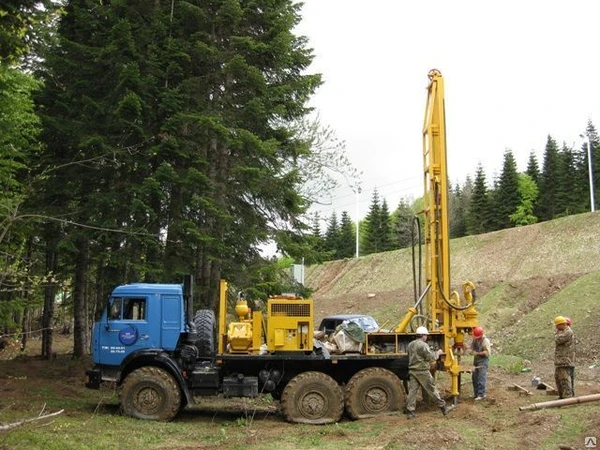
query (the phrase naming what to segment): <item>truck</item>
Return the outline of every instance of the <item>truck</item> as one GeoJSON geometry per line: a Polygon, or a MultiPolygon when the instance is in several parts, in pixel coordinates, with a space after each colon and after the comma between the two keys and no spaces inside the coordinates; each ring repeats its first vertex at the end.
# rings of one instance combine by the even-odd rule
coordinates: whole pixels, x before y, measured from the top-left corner
{"type": "Polygon", "coordinates": [[[450,288],[444,94],[443,78],[437,69],[428,73],[429,81],[423,133],[425,205],[423,212],[425,253],[424,274],[425,287],[415,290],[414,304],[390,331],[365,332],[360,342],[345,351],[335,352],[314,337],[314,301],[291,294],[282,294],[268,299],[263,310],[251,311],[242,295],[236,299],[234,319],[228,324],[228,282],[220,281],[218,311],[208,309],[194,310],[192,277],[187,275],[181,284],[134,283],[116,287],[110,296],[100,318],[94,324],[92,334],[92,352],[94,367],[86,372],[88,388],[99,389],[102,383],[113,383],[118,387],[120,408],[123,414],[140,419],[170,421],[184,408],[193,406],[204,396],[250,397],[269,394],[279,403],[281,412],[286,420],[294,423],[325,424],[338,422],[344,414],[354,420],[397,411],[403,408],[408,376],[407,344],[416,338],[415,325],[426,325],[430,331],[428,343],[434,350],[443,350],[437,368],[449,372],[452,380],[451,393],[455,403],[459,395],[461,374],[469,370],[460,364],[465,338],[478,325],[473,282],[463,283],[463,296],[450,288]]]}

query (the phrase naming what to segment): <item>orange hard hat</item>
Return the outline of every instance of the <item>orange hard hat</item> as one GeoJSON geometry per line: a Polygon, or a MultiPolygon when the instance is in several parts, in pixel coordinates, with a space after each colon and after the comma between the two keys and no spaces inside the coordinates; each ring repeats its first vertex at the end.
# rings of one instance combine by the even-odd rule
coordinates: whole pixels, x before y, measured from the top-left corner
{"type": "Polygon", "coordinates": [[[475,338],[479,338],[482,336],[483,336],[484,331],[482,327],[476,326],[478,327],[473,328],[472,333],[475,338]]]}

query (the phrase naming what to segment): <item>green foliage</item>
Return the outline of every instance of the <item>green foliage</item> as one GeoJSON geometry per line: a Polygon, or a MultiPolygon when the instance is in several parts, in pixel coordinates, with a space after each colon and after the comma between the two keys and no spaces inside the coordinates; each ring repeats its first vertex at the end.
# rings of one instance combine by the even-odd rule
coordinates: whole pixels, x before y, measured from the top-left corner
{"type": "Polygon", "coordinates": [[[530,176],[526,174],[519,174],[519,193],[521,202],[514,214],[510,214],[510,220],[517,226],[529,225],[537,222],[537,218],[533,213],[535,201],[538,199],[538,189],[536,184],[530,176]]]}
{"type": "Polygon", "coordinates": [[[369,211],[365,219],[364,232],[361,233],[362,237],[361,247],[363,254],[376,253],[389,250],[393,248],[391,225],[391,220],[388,206],[385,198],[381,204],[378,192],[375,188],[373,194],[369,211]]]}
{"type": "Polygon", "coordinates": [[[492,197],[492,219],[494,229],[504,229],[513,226],[510,218],[515,212],[520,204],[519,187],[519,177],[515,160],[511,150],[507,150],[504,155],[503,169],[492,197]]]}
{"type": "Polygon", "coordinates": [[[487,189],[485,174],[480,163],[477,169],[467,216],[467,232],[471,235],[484,233],[491,230],[490,217],[490,202],[488,196],[488,187],[487,189]]]}
{"type": "Polygon", "coordinates": [[[415,213],[406,199],[401,199],[396,209],[392,214],[390,219],[391,223],[392,242],[396,248],[405,248],[412,245],[413,225],[413,221],[415,217],[415,213]]]}
{"type": "Polygon", "coordinates": [[[549,135],[547,139],[544,155],[544,163],[539,185],[540,193],[540,197],[538,205],[538,210],[535,214],[541,221],[552,220],[556,215],[557,211],[556,207],[557,203],[558,175],[560,167],[558,148],[554,139],[549,135]]]}
{"type": "Polygon", "coordinates": [[[340,222],[339,233],[339,242],[337,252],[340,258],[350,258],[354,256],[356,251],[355,245],[356,241],[355,225],[353,223],[347,211],[343,211],[340,222]]]}

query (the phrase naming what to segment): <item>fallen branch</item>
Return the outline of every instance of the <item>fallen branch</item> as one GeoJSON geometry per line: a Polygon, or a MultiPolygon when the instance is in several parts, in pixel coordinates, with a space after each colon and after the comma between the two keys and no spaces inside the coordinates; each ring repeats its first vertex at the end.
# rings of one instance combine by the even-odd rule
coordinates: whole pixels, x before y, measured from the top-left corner
{"type": "Polygon", "coordinates": [[[40,416],[28,419],[27,419],[17,422],[5,425],[0,425],[0,432],[5,431],[16,428],[26,423],[32,422],[34,421],[51,417],[56,416],[64,412],[64,409],[60,409],[62,410],[53,413],[42,415],[38,415],[40,416]]]}

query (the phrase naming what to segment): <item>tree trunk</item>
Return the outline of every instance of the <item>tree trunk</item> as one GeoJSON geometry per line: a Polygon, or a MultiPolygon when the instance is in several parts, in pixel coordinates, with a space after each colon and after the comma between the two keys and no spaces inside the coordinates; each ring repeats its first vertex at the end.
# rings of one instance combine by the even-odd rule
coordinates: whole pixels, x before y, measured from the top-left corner
{"type": "MultiPolygon", "coordinates": [[[[55,282],[49,282],[47,286],[44,290],[44,307],[42,317],[42,344],[41,355],[43,359],[51,359],[53,351],[53,323],[55,310],[54,306],[57,289],[55,282]]],[[[54,235],[54,227],[50,226],[47,230],[46,241],[46,274],[56,275],[58,266],[57,260],[58,258],[56,251],[54,235]]]]}
{"type": "Polygon", "coordinates": [[[82,238],[77,240],[77,245],[78,253],[76,259],[74,283],[73,301],[74,317],[74,358],[80,358],[84,356],[88,353],[87,338],[88,333],[86,291],[88,264],[88,244],[86,240],[82,238]]]}

